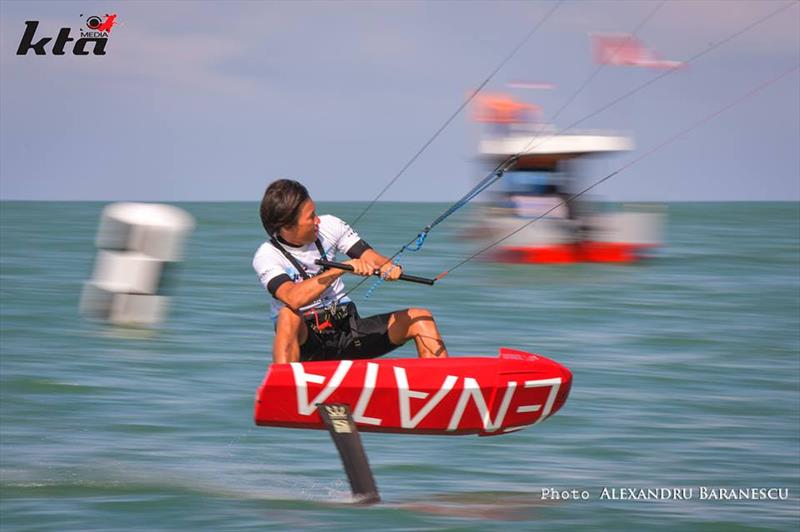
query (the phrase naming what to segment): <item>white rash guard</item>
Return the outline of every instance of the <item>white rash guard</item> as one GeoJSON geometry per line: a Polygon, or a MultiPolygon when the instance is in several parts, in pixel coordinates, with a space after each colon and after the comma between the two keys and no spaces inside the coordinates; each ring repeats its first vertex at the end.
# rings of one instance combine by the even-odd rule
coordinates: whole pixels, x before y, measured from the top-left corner
{"type": "MultiPolygon", "coordinates": [[[[263,287],[273,296],[271,317],[275,322],[280,309],[286,305],[275,297],[275,292],[280,285],[289,281],[297,283],[304,281],[303,277],[289,260],[270,241],[266,241],[256,251],[252,264],[263,287]]],[[[369,247],[347,223],[333,215],[322,215],[320,221],[318,237],[328,260],[336,260],[336,253],[340,252],[356,258],[369,247]]],[[[314,242],[297,248],[281,241],[283,248],[295,258],[304,268],[310,278],[320,271],[321,267],[314,263],[321,256],[314,242]]],[[[301,309],[324,306],[334,301],[345,303],[351,300],[345,295],[344,282],[338,277],[322,294],[319,299],[301,309]]]]}

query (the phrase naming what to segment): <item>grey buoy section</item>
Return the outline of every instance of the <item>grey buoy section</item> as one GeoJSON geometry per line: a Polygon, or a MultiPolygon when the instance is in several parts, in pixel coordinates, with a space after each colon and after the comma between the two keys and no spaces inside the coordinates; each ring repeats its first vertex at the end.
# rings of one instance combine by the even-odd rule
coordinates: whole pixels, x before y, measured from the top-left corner
{"type": "Polygon", "coordinates": [[[81,312],[88,317],[103,319],[118,325],[155,326],[165,318],[168,307],[168,297],[165,292],[165,273],[175,264],[181,261],[184,244],[195,225],[193,217],[183,209],[165,204],[133,203],[116,203],[104,207],[96,239],[97,254],[92,279],[85,284],[81,300],[81,312]]]}

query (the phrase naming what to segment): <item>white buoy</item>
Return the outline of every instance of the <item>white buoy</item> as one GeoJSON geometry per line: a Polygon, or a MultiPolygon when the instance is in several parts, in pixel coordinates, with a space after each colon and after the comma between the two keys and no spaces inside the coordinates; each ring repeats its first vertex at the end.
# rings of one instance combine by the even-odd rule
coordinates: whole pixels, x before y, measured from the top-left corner
{"type": "Polygon", "coordinates": [[[174,206],[162,204],[128,203],[116,203],[107,206],[102,213],[96,241],[98,250],[92,279],[85,284],[81,300],[81,312],[86,316],[103,319],[118,325],[153,326],[162,321],[166,314],[169,300],[163,289],[164,272],[166,267],[181,260],[184,242],[194,227],[194,218],[184,210],[174,206]]]}

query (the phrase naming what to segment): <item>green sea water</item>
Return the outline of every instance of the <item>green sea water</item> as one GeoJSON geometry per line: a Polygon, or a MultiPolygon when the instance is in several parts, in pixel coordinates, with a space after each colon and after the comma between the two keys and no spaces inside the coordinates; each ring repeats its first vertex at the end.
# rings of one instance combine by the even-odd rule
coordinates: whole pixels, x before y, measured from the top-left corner
{"type": "MultiPolygon", "coordinates": [[[[665,246],[649,261],[635,265],[525,266],[472,260],[432,287],[399,283],[385,284],[364,300],[367,284],[353,294],[363,315],[415,305],[432,309],[452,355],[494,355],[502,345],[540,353],[569,367],[575,375],[571,396],[560,412],[544,423],[517,433],[492,438],[362,434],[384,502],[369,508],[350,505],[349,488],[334,447],[325,432],[254,427],[252,420],[253,397],[270,359],[269,301],[249,264],[263,237],[256,203],[183,203],[197,221],[184,261],[171,277],[172,303],[168,320],[156,331],[114,328],[79,317],[78,306],[82,285],[91,276],[101,203],[0,203],[0,530],[336,530],[357,529],[559,530],[594,529],[793,530],[800,528],[800,203],[714,203],[669,205],[665,246]],[[776,500],[716,500],[700,496],[738,488],[777,488],[788,497],[776,500]],[[629,500],[638,489],[692,489],[689,500],[629,500]],[[546,490],[576,490],[578,498],[543,500],[546,490]]],[[[356,229],[379,250],[392,253],[445,208],[445,204],[378,203],[356,229]]],[[[434,230],[421,252],[404,255],[407,273],[432,277],[471,254],[477,243],[460,238],[475,214],[466,209],[434,230]]],[[[321,203],[319,211],[354,220],[365,204],[321,203]]],[[[407,345],[396,356],[415,356],[407,345]]]]}

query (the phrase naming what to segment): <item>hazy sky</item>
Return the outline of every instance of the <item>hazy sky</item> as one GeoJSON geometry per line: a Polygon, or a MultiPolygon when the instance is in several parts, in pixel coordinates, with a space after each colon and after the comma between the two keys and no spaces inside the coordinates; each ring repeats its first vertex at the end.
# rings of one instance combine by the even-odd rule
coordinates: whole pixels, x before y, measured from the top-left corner
{"type": "MultiPolygon", "coordinates": [[[[318,2],[16,2],[0,1],[0,198],[63,200],[259,200],[266,184],[280,176],[302,180],[320,200],[371,200],[459,105],[546,14],[556,1],[318,2]],[[70,27],[74,37],[87,15],[118,14],[104,56],[52,55],[50,42],[47,56],[15,55],[27,20],[40,20],[37,37],[55,37],[61,27],[70,27]]],[[[769,80],[797,66],[800,59],[800,5],[795,1],[681,1],[667,1],[637,34],[644,43],[669,59],[685,60],[710,48],[785,5],[789,7],[577,127],[630,132],[636,140],[637,151],[601,159],[584,168],[586,181],[601,178],[769,80]]],[[[800,200],[800,82],[797,70],[621,173],[597,189],[600,195],[610,200],[800,200]]],[[[542,106],[544,118],[551,117],[596,68],[591,60],[588,32],[632,32],[659,2],[566,0],[486,88],[507,91],[542,106]],[[512,80],[547,82],[557,86],[552,90],[506,89],[512,80]]],[[[383,197],[387,200],[453,200],[461,196],[481,174],[476,159],[478,128],[464,112],[383,197]]],[[[563,127],[591,113],[664,71],[608,66],[554,122],[563,127]]]]}

